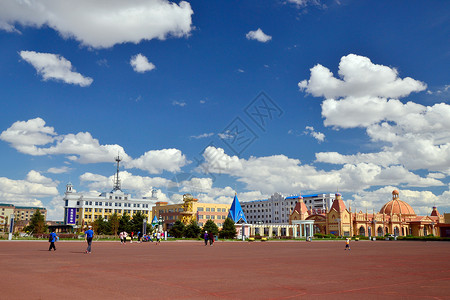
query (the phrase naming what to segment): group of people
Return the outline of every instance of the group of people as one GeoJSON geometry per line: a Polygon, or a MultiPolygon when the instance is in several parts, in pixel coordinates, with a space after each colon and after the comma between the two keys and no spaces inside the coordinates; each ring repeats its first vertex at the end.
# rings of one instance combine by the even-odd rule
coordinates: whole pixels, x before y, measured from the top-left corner
{"type": "Polygon", "coordinates": [[[205,246],[209,245],[208,244],[208,241],[210,246],[213,246],[214,240],[214,235],[211,231],[209,234],[206,230],[204,234],[204,238],[205,246]]]}
{"type": "MultiPolygon", "coordinates": [[[[151,235],[144,235],[139,231],[137,234],[138,239],[138,243],[145,242],[153,242],[151,235]]],[[[128,234],[126,231],[123,231],[119,233],[119,237],[121,242],[121,244],[125,244],[127,240],[128,234]]],[[[157,245],[160,243],[162,235],[161,232],[157,232],[155,235],[157,245]]],[[[134,242],[133,241],[134,232],[131,232],[130,235],[130,243],[134,242]]]]}

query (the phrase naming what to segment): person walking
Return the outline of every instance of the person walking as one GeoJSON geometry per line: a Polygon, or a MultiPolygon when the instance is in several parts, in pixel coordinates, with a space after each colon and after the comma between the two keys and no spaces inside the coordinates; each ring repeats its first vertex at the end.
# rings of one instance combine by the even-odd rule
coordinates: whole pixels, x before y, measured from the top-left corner
{"type": "Polygon", "coordinates": [[[125,244],[127,239],[128,233],[125,231],[121,232],[123,233],[123,244],[125,244]]]}
{"type": "Polygon", "coordinates": [[[85,252],[86,254],[90,254],[91,252],[91,246],[93,238],[94,233],[90,224],[88,227],[88,229],[85,233],[85,241],[87,241],[88,245],[88,246],[85,252]]]}
{"type": "Polygon", "coordinates": [[[156,238],[157,237],[156,245],[160,244],[161,238],[161,232],[158,231],[157,234],[156,238]]]}
{"type": "Polygon", "coordinates": [[[124,240],[123,232],[120,232],[119,235],[119,237],[122,245],[124,243],[123,238],[124,240]]]}
{"type": "Polygon", "coordinates": [[[138,239],[138,243],[141,243],[142,235],[142,234],[139,230],[137,235],[138,239]]]}
{"type": "Polygon", "coordinates": [[[50,252],[52,248],[55,252],[56,250],[56,248],[54,243],[56,242],[57,236],[54,229],[52,229],[52,231],[49,237],[49,240],[50,244],[48,252],[49,250],[50,252]]]}
{"type": "Polygon", "coordinates": [[[211,231],[208,235],[208,239],[211,247],[212,245],[213,247],[214,239],[214,235],[211,231]]]}
{"type": "Polygon", "coordinates": [[[207,230],[206,232],[205,230],[204,237],[205,246],[207,246],[209,237],[207,230]]]}
{"type": "Polygon", "coordinates": [[[351,250],[350,247],[350,239],[348,238],[346,238],[346,243],[345,250],[348,250],[346,249],[351,250]]]}

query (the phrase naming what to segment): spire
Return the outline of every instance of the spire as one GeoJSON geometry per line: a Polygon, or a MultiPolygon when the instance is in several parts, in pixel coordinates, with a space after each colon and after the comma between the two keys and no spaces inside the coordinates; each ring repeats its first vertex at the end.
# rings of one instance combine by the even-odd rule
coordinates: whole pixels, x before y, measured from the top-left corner
{"type": "Polygon", "coordinates": [[[244,223],[248,223],[247,222],[246,218],[243,212],[239,201],[236,194],[234,197],[233,202],[229,211],[228,217],[232,219],[235,223],[237,223],[242,220],[244,223]]]}
{"type": "Polygon", "coordinates": [[[115,160],[117,163],[117,170],[114,181],[113,191],[117,191],[117,190],[121,191],[121,186],[119,176],[119,164],[122,159],[121,159],[119,155],[115,158],[115,160]]]}

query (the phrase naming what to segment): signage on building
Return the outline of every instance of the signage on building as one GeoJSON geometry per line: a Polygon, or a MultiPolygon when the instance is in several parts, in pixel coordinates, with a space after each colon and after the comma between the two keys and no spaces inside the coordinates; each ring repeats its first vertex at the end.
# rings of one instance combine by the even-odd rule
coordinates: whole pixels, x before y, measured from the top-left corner
{"type": "Polygon", "coordinates": [[[77,222],[75,221],[76,215],[76,208],[67,208],[67,217],[66,224],[74,224],[77,222]]]}

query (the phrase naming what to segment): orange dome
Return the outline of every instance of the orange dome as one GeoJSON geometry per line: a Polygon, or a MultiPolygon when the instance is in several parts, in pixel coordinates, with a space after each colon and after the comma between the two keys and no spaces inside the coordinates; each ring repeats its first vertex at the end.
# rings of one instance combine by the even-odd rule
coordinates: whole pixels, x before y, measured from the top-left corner
{"type": "Polygon", "coordinates": [[[412,207],[407,203],[398,199],[399,198],[396,198],[388,202],[381,208],[380,213],[388,214],[389,215],[395,214],[410,215],[415,215],[415,213],[412,207]]]}
{"type": "Polygon", "coordinates": [[[395,190],[391,193],[394,195],[399,195],[399,191],[397,190],[395,190]]]}

